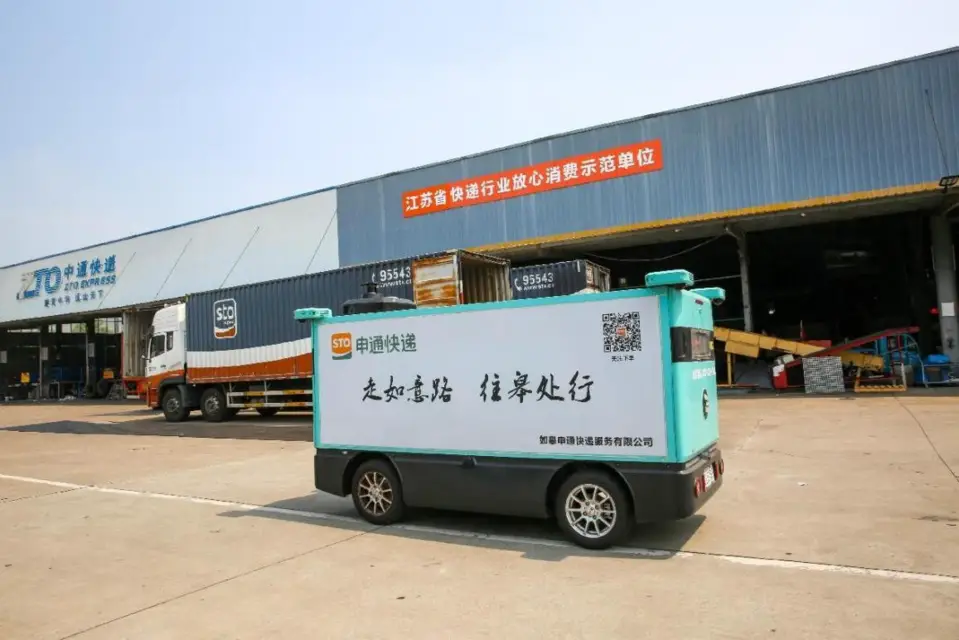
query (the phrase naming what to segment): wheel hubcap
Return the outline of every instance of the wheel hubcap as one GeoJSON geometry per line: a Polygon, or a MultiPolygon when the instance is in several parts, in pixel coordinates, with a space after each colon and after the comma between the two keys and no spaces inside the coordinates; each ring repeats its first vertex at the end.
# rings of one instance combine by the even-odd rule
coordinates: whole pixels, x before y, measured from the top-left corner
{"type": "Polygon", "coordinates": [[[219,400],[215,395],[209,397],[206,404],[208,412],[216,412],[219,408],[219,400]]]}
{"type": "Polygon", "coordinates": [[[358,484],[358,496],[363,509],[376,516],[382,516],[389,510],[393,503],[393,495],[392,488],[387,477],[377,471],[369,471],[364,474],[358,484]]]}
{"type": "Polygon", "coordinates": [[[583,484],[576,487],[569,493],[565,502],[565,514],[568,523],[577,534],[587,538],[596,539],[601,538],[608,534],[616,524],[617,516],[616,506],[611,495],[598,485],[592,484],[583,484]]]}

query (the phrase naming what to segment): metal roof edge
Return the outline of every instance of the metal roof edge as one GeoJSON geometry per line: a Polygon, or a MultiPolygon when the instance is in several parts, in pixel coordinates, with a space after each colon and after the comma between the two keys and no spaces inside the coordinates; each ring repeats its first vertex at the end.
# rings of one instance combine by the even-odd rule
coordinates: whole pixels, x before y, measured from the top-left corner
{"type": "Polygon", "coordinates": [[[95,310],[81,311],[74,313],[60,314],[5,321],[0,322],[0,331],[6,331],[24,328],[33,328],[45,325],[79,323],[99,319],[119,317],[123,312],[130,311],[136,312],[157,310],[166,305],[179,302],[182,298],[170,298],[161,300],[105,308],[95,310]]]}
{"type": "Polygon", "coordinates": [[[470,247],[468,251],[480,253],[493,253],[528,248],[545,245],[553,245],[656,229],[670,228],[705,222],[760,216],[766,214],[795,211],[862,202],[866,201],[925,193],[934,193],[942,190],[937,182],[922,183],[828,196],[713,212],[694,214],[679,218],[633,223],[600,229],[569,232],[519,240],[470,247]]]}
{"type": "Polygon", "coordinates": [[[306,197],[329,191],[335,191],[337,187],[333,186],[281,198],[213,215],[152,230],[134,234],[73,249],[63,251],[6,265],[0,266],[0,270],[21,266],[33,262],[50,259],[81,251],[84,251],[137,238],[151,235],[197,224],[273,205],[306,197]]]}

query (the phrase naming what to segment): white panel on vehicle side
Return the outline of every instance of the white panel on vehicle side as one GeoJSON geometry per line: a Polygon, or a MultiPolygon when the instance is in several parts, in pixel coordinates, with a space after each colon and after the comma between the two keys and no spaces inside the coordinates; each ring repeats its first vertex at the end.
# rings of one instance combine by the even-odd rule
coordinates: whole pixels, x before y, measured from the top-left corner
{"type": "Polygon", "coordinates": [[[658,296],[599,300],[528,307],[514,307],[320,325],[316,353],[319,387],[319,440],[323,445],[412,450],[454,451],[488,454],[666,456],[668,443],[664,402],[663,363],[658,296]],[[494,379],[499,381],[498,400],[494,400],[494,379]]]}
{"type": "Polygon", "coordinates": [[[181,298],[189,294],[231,285],[245,284],[334,269],[339,266],[335,190],[330,190],[162,231],[102,245],[0,270],[0,323],[121,308],[181,298]]]}
{"type": "Polygon", "coordinates": [[[311,338],[307,338],[299,340],[243,349],[228,349],[217,351],[188,351],[187,360],[191,367],[202,368],[245,366],[288,359],[308,354],[311,350],[311,338]]]}

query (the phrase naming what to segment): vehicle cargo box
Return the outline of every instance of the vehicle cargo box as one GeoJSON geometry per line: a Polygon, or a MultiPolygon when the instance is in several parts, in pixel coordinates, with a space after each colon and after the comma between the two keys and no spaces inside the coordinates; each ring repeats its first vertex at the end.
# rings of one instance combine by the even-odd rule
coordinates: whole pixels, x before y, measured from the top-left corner
{"type": "Polygon", "coordinates": [[[383,294],[407,297],[411,295],[411,259],[402,259],[350,267],[278,280],[232,287],[191,295],[187,300],[186,340],[191,381],[217,380],[266,379],[311,375],[309,324],[292,321],[292,311],[305,306],[329,307],[338,316],[343,303],[363,292],[363,284],[370,281],[382,283],[383,294]]]}
{"type": "Polygon", "coordinates": [[[529,266],[515,267],[511,269],[511,285],[514,299],[521,299],[573,294],[587,289],[594,291],[608,291],[610,287],[610,270],[586,259],[568,261],[529,266]]]}

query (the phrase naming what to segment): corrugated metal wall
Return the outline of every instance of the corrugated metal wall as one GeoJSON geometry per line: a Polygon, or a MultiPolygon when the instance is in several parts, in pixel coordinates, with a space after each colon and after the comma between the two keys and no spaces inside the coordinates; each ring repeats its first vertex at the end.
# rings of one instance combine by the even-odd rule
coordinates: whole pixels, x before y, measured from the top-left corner
{"type": "Polygon", "coordinates": [[[347,265],[457,247],[470,247],[534,237],[689,216],[934,181],[959,168],[959,49],[889,66],[743,98],[566,135],[343,187],[338,190],[340,262],[347,265]],[[403,218],[402,192],[657,138],[663,140],[663,170],[407,219],[403,218]],[[936,127],[950,166],[944,168],[936,127]]]}
{"type": "Polygon", "coordinates": [[[292,278],[222,289],[191,295],[187,301],[187,350],[205,352],[238,350],[282,344],[310,337],[310,324],[294,321],[293,312],[299,308],[330,308],[335,315],[340,315],[342,304],[347,300],[360,297],[363,293],[362,284],[370,281],[383,282],[380,293],[411,299],[410,259],[381,263],[364,265],[292,278]],[[218,339],[214,337],[213,309],[215,302],[229,299],[236,300],[236,338],[218,339]]]}

